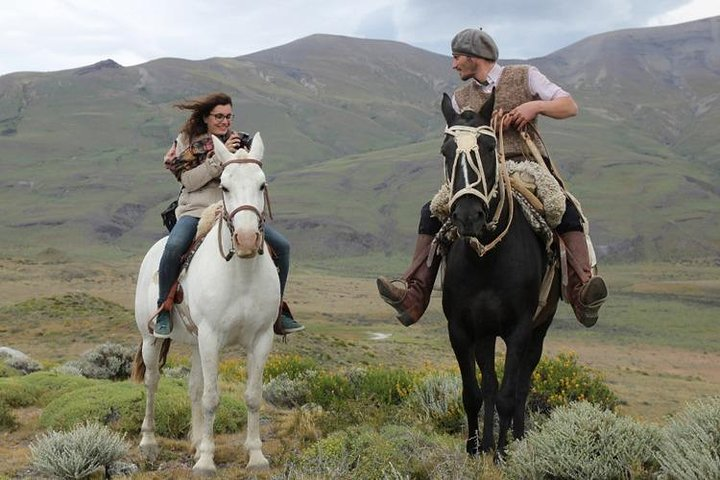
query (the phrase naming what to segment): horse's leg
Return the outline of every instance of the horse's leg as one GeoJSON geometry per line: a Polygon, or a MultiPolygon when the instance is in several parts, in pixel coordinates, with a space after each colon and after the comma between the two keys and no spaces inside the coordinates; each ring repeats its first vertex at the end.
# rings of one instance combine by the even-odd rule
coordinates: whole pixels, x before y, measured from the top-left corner
{"type": "Polygon", "coordinates": [[[142,455],[151,462],[155,461],[159,452],[158,444],[154,434],[155,432],[155,396],[159,381],[159,359],[162,343],[157,341],[152,337],[144,337],[141,348],[142,350],[142,357],[145,367],[144,383],[146,391],[146,407],[145,416],[141,428],[141,439],[139,447],[142,455]]]}
{"type": "Polygon", "coordinates": [[[203,383],[202,406],[202,422],[200,440],[197,451],[199,452],[198,460],[193,467],[193,472],[203,475],[210,475],[215,473],[214,454],[215,449],[213,429],[216,409],[219,402],[219,397],[217,379],[218,374],[219,342],[213,335],[204,335],[201,331],[198,337],[199,356],[201,361],[203,383]]]}
{"type": "Polygon", "coordinates": [[[482,401],[484,402],[483,433],[481,445],[482,452],[486,452],[492,450],[494,443],[494,423],[495,407],[498,384],[495,368],[495,346],[496,340],[494,336],[481,338],[475,352],[475,356],[481,371],[481,383],[482,401]]]}
{"type": "Polygon", "coordinates": [[[524,436],[525,430],[525,409],[531,383],[531,377],[541,357],[543,348],[544,339],[550,323],[549,322],[533,331],[519,367],[517,385],[515,407],[512,424],[513,428],[513,435],[515,439],[520,439],[524,436]]]}
{"type": "Polygon", "coordinates": [[[245,394],[246,405],[248,411],[247,432],[245,446],[249,454],[248,469],[268,469],[269,463],[262,451],[262,444],[259,425],[259,414],[262,398],[262,384],[264,367],[272,345],[273,331],[269,329],[257,336],[247,352],[247,370],[248,376],[245,394]]]}
{"type": "Polygon", "coordinates": [[[460,369],[463,384],[462,393],[463,404],[467,419],[468,429],[468,438],[466,442],[466,450],[469,455],[477,455],[480,449],[478,440],[479,436],[478,417],[480,409],[482,405],[482,398],[480,388],[477,382],[475,362],[472,343],[466,331],[457,325],[457,321],[450,321],[448,325],[450,341],[460,369]]]}
{"type": "Polygon", "coordinates": [[[203,378],[201,361],[198,348],[195,346],[192,353],[191,368],[190,374],[188,382],[189,386],[189,395],[191,403],[191,433],[190,438],[192,451],[194,455],[194,460],[199,460],[199,443],[202,437],[203,425],[202,395],[203,391],[203,378]]]}
{"type": "MultiPolygon", "coordinates": [[[[522,361],[523,353],[528,347],[529,341],[528,336],[529,334],[528,329],[518,327],[509,337],[505,339],[506,347],[505,370],[504,368],[503,380],[497,398],[497,407],[499,419],[499,431],[498,444],[496,452],[496,458],[500,458],[504,455],[507,442],[507,435],[512,423],[513,417],[517,407],[517,398],[518,374],[522,361]]],[[[519,320],[521,325],[529,325],[530,319],[519,320]]]]}

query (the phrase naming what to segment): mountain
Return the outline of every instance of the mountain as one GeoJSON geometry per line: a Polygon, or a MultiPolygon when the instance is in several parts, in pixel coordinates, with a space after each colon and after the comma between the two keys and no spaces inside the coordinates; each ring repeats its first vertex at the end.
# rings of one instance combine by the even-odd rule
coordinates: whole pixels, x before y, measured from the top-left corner
{"type": "MultiPolygon", "coordinates": [[[[438,105],[442,92],[451,92],[459,83],[449,58],[396,42],[314,34],[283,46],[235,58],[216,58],[200,61],[166,58],[127,68],[109,59],[94,65],[52,73],[15,73],[0,77],[0,200],[4,206],[0,234],[7,251],[29,256],[49,246],[77,255],[137,257],[163,233],[158,213],[177,194],[177,183],[162,167],[161,159],[183,121],[185,114],[172,107],[175,102],[212,91],[225,91],[233,97],[238,129],[262,132],[276,225],[290,237],[296,257],[311,259],[407,254],[413,240],[419,208],[440,184],[439,149],[443,124],[438,105]]],[[[599,254],[610,260],[684,259],[720,256],[719,145],[716,134],[720,111],[720,17],[673,26],[619,31],[591,37],[544,57],[528,60],[574,95],[581,109],[580,116],[567,121],[540,120],[546,142],[570,189],[582,200],[599,254]]],[[[507,59],[500,63],[526,63],[507,59]]]]}

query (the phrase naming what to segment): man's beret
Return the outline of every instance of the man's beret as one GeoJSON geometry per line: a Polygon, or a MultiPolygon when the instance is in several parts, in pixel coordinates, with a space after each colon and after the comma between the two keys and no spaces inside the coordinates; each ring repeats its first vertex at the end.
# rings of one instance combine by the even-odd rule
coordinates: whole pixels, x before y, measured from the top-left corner
{"type": "Polygon", "coordinates": [[[451,43],[452,53],[455,54],[465,55],[482,58],[487,60],[494,61],[498,60],[498,47],[492,38],[480,28],[469,28],[463,30],[456,34],[451,43]]]}

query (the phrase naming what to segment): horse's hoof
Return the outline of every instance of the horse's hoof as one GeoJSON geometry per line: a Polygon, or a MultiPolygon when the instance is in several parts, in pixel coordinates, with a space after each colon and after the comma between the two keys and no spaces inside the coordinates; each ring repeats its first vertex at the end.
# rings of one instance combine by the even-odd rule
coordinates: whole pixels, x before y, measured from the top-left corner
{"type": "Polygon", "coordinates": [[[269,462],[266,458],[261,451],[250,452],[249,460],[246,468],[252,470],[256,471],[265,470],[269,469],[269,462]]]}
{"type": "Polygon", "coordinates": [[[144,444],[146,445],[141,444],[139,447],[142,457],[148,461],[152,463],[157,459],[159,452],[159,446],[156,444],[144,444]]]}
{"type": "Polygon", "coordinates": [[[196,464],[192,470],[193,477],[212,477],[216,475],[216,469],[214,465],[208,467],[208,466],[203,467],[196,464]]]}

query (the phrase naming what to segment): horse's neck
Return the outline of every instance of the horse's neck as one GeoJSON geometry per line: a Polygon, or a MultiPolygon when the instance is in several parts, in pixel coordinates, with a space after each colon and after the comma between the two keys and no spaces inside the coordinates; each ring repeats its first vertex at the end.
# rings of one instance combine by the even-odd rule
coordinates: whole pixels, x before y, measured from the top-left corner
{"type": "Polygon", "coordinates": [[[196,267],[202,266],[202,271],[212,271],[218,281],[242,281],[252,276],[256,268],[258,263],[262,261],[262,256],[258,255],[250,259],[241,259],[237,258],[233,255],[229,260],[225,260],[224,256],[228,254],[233,246],[231,235],[228,229],[223,224],[222,229],[222,241],[219,245],[218,238],[218,231],[221,227],[219,222],[215,222],[211,229],[199,247],[191,262],[196,267]]]}

